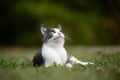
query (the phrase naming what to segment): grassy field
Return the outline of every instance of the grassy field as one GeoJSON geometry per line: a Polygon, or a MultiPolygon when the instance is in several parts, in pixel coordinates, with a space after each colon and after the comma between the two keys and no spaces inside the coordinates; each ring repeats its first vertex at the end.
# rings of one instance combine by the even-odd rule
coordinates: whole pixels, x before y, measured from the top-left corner
{"type": "Polygon", "coordinates": [[[65,67],[59,67],[55,66],[47,68],[43,67],[39,67],[37,68],[33,67],[30,61],[34,55],[39,49],[40,48],[23,48],[15,47],[9,48],[11,47],[5,48],[1,47],[0,50],[0,80],[120,80],[120,47],[82,47],[77,46],[73,47],[67,47],[67,50],[69,54],[73,55],[82,61],[91,61],[95,63],[95,65],[81,66],[83,65],[74,65],[74,67],[70,69],[69,69],[65,67]]]}

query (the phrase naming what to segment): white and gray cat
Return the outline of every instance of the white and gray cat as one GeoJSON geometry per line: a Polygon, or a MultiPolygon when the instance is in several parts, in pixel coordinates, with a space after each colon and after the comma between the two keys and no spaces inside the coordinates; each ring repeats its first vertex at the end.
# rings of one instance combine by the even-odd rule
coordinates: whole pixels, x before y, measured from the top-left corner
{"type": "Polygon", "coordinates": [[[58,28],[47,28],[43,23],[41,26],[41,32],[43,36],[43,43],[41,51],[40,51],[34,56],[33,60],[33,64],[34,66],[38,66],[45,65],[43,66],[48,67],[54,65],[54,64],[63,66],[64,65],[71,68],[73,65],[74,64],[79,64],[84,65],[93,64],[95,63],[89,62],[82,62],[73,56],[72,56],[68,54],[67,53],[65,48],[64,47],[65,40],[65,36],[63,32],[62,33],[62,28],[60,24],[56,27],[58,28]]]}

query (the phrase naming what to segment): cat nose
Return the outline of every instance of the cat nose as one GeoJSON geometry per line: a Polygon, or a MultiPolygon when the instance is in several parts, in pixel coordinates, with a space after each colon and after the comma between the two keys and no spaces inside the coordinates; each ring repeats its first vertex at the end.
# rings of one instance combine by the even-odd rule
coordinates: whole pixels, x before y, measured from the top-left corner
{"type": "Polygon", "coordinates": [[[62,33],[58,32],[58,35],[61,36],[61,34],[62,33]]]}

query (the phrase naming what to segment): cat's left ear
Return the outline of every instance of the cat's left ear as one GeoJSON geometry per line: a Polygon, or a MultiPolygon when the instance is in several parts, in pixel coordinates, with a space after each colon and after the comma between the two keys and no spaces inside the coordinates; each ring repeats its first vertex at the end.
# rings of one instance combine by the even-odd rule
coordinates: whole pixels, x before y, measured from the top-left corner
{"type": "Polygon", "coordinates": [[[41,28],[40,29],[42,34],[44,35],[47,31],[47,27],[43,24],[41,24],[41,28]]]}
{"type": "Polygon", "coordinates": [[[62,28],[61,24],[58,24],[57,27],[61,32],[62,28]]]}

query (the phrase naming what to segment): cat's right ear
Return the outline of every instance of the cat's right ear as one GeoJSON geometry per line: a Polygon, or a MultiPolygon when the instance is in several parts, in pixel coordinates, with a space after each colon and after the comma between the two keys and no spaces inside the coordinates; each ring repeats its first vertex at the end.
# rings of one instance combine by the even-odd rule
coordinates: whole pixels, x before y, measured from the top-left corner
{"type": "Polygon", "coordinates": [[[41,24],[41,33],[44,35],[47,31],[47,27],[43,24],[41,24]]]}

